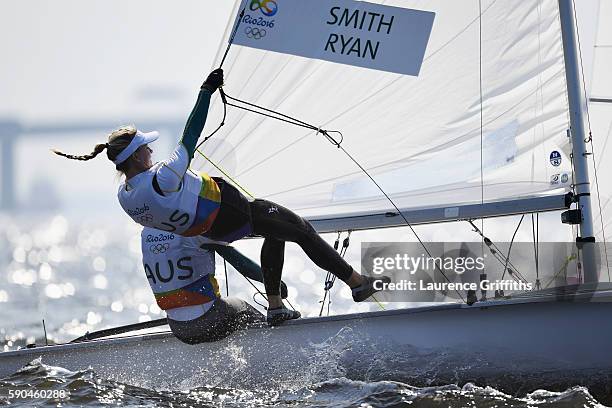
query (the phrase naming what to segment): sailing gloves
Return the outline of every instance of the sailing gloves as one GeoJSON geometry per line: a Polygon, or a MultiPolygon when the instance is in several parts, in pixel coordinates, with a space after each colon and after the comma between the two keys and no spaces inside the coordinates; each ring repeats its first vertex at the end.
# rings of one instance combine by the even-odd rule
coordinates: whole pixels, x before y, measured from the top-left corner
{"type": "Polygon", "coordinates": [[[201,87],[201,89],[209,90],[212,95],[217,89],[223,85],[223,71],[220,67],[211,72],[201,87]]]}

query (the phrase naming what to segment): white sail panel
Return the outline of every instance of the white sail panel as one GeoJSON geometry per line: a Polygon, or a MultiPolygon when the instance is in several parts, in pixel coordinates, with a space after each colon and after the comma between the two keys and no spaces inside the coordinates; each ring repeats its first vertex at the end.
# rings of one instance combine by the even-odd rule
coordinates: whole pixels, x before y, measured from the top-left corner
{"type": "MultiPolygon", "coordinates": [[[[477,0],[456,2],[395,0],[375,3],[434,12],[435,21],[420,73],[416,77],[390,73],[249,48],[233,45],[224,66],[226,77],[225,90],[229,95],[276,110],[329,130],[340,130],[344,136],[343,147],[366,168],[400,208],[421,208],[522,198],[564,192],[572,181],[567,134],[568,121],[561,37],[556,0],[482,0],[482,21],[477,0]],[[561,160],[558,166],[551,165],[552,152],[557,152],[561,160]],[[481,123],[481,82],[482,86],[482,128],[481,123]]],[[[342,213],[392,210],[392,206],[356,165],[321,134],[272,119],[229,107],[225,126],[200,150],[256,197],[273,200],[306,216],[325,216],[342,213]]],[[[223,111],[221,99],[213,100],[205,134],[215,129],[221,120],[223,111]]],[[[220,172],[200,156],[194,166],[216,175],[220,172]]],[[[291,0],[275,0],[279,7],[291,7],[291,0]]],[[[217,60],[219,64],[226,44],[222,44],[217,60]]]]}

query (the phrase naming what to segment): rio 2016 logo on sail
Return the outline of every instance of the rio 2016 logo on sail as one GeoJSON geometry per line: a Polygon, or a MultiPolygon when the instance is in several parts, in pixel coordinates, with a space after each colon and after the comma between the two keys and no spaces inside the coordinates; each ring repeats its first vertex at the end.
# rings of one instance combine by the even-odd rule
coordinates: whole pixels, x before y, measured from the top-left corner
{"type": "Polygon", "coordinates": [[[274,28],[275,20],[264,18],[267,17],[271,17],[276,15],[278,11],[278,6],[275,0],[251,0],[250,7],[249,7],[251,11],[255,11],[259,10],[266,17],[245,15],[242,21],[244,23],[254,27],[246,27],[244,31],[248,38],[258,40],[266,36],[267,32],[266,29],[270,29],[274,28]]]}
{"type": "Polygon", "coordinates": [[[270,17],[274,16],[278,10],[278,6],[276,2],[272,0],[252,0],[250,6],[250,10],[253,11],[260,10],[265,16],[270,17]]]}

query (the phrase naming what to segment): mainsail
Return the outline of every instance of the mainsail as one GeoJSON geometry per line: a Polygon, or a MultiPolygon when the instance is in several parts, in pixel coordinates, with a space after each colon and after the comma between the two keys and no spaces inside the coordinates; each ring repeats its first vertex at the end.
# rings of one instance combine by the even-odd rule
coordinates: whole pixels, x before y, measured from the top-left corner
{"type": "MultiPolygon", "coordinates": [[[[438,1],[396,0],[373,3],[436,13],[420,72],[416,77],[236,45],[232,47],[224,64],[227,94],[298,118],[322,128],[343,132],[343,146],[373,177],[401,210],[499,202],[566,193],[571,183],[570,142],[568,138],[568,108],[558,5],[556,0],[504,0],[438,1]]],[[[332,217],[350,213],[364,214],[395,210],[371,180],[346,156],[320,133],[229,107],[224,127],[199,149],[209,160],[197,154],[194,167],[217,175],[220,168],[253,195],[280,203],[307,217],[332,217]]],[[[205,134],[215,129],[223,116],[223,106],[218,96],[211,108],[205,134]]],[[[231,21],[215,65],[219,64],[235,23],[231,21]]],[[[275,0],[279,19],[283,9],[292,7],[293,1],[275,0]]],[[[233,16],[237,16],[244,2],[237,1],[233,16]]],[[[241,25],[239,31],[251,26],[241,25]]]]}

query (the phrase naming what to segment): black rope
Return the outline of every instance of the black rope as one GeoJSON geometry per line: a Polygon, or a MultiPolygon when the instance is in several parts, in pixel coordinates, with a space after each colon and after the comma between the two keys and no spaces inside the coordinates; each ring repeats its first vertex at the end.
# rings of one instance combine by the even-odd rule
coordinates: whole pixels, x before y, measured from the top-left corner
{"type": "Polygon", "coordinates": [[[197,150],[205,143],[217,133],[225,124],[225,123],[227,116],[227,103],[226,96],[224,92],[223,88],[219,88],[219,92],[222,100],[223,102],[223,117],[220,123],[216,129],[207,136],[196,146],[196,150],[197,150]]]}
{"type": "Polygon", "coordinates": [[[261,306],[265,309],[267,310],[267,307],[263,305],[256,301],[255,297],[257,294],[261,295],[267,302],[267,298],[251,280],[247,277],[243,275],[244,277],[248,282],[256,291],[257,293],[254,294],[253,297],[254,302],[261,306]]]}
{"type": "MultiPolygon", "coordinates": [[[[347,157],[352,160],[355,165],[359,167],[362,171],[374,184],[392,205],[405,222],[415,236],[422,247],[430,258],[433,258],[429,250],[416,232],[414,228],[407,219],[395,203],[376,181],[364,167],[349,153],[341,146],[338,147],[345,153],[347,157]]],[[[446,280],[450,283],[452,283],[448,277],[439,266],[438,263],[434,262],[436,268],[446,280]]],[[[455,290],[455,291],[463,302],[466,302],[463,296],[459,290],[455,290]]]]}
{"type": "MultiPolygon", "coordinates": [[[[337,278],[337,277],[328,271],[325,279],[324,290],[324,298],[320,301],[321,307],[319,317],[321,317],[327,300],[327,315],[329,316],[330,311],[331,299],[331,295],[329,292],[333,286],[337,278]]],[[[344,258],[350,244],[350,236],[352,231],[348,231],[348,235],[343,241],[343,245],[339,252],[340,256],[344,258]]],[[[341,232],[338,232],[338,235],[333,247],[336,250],[338,250],[341,236],[341,232]]]]}
{"type": "MultiPolygon", "coordinates": [[[[524,218],[525,214],[523,214],[515,230],[509,245],[508,253],[506,257],[506,261],[503,274],[502,275],[501,279],[502,281],[504,277],[507,270],[508,272],[508,262],[509,264],[511,250],[517,233],[521,225],[524,218]]],[[[512,270],[510,270],[508,274],[512,275],[512,270]]]]}
{"type": "Polygon", "coordinates": [[[271,109],[266,108],[262,106],[224,94],[228,100],[247,106],[242,106],[235,103],[228,102],[227,105],[274,119],[287,123],[315,131],[324,135],[331,143],[337,147],[339,147],[343,141],[343,136],[340,131],[328,130],[313,125],[296,118],[271,109]],[[337,134],[341,137],[338,140],[329,134],[337,134]]]}
{"type": "Polygon", "coordinates": [[[526,283],[528,282],[520,273],[516,267],[510,260],[510,259],[503,256],[501,250],[490,238],[486,237],[474,223],[473,220],[466,220],[473,228],[474,232],[478,233],[483,239],[485,244],[493,256],[505,270],[508,264],[515,273],[510,274],[513,279],[517,282],[521,282],[522,281],[526,283]]]}
{"type": "MultiPolygon", "coordinates": [[[[227,102],[224,91],[221,86],[219,89],[220,96],[223,102],[223,118],[221,122],[217,128],[201,142],[196,146],[196,151],[207,141],[211,138],[224,126],[227,115],[227,102]]],[[[244,15],[246,7],[240,12],[238,21],[234,30],[232,34],[229,39],[228,44],[222,59],[219,65],[219,69],[222,68],[230,50],[233,43],[239,27],[241,25],[244,15]]]]}
{"type": "Polygon", "coordinates": [[[219,68],[222,68],[230,49],[233,44],[235,36],[239,27],[242,22],[244,15],[246,7],[241,10],[239,17],[239,19],[233,32],[229,40],[228,45],[225,52],[223,57],[219,66],[219,68]]]}

